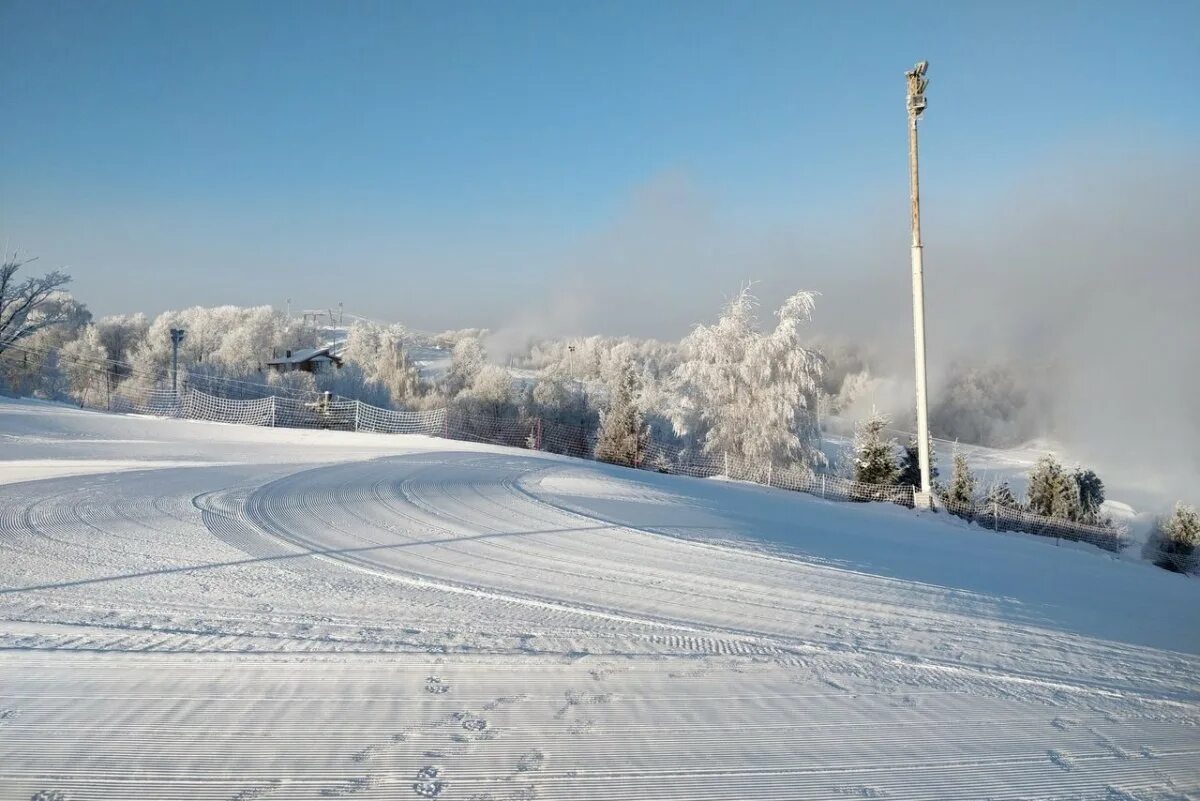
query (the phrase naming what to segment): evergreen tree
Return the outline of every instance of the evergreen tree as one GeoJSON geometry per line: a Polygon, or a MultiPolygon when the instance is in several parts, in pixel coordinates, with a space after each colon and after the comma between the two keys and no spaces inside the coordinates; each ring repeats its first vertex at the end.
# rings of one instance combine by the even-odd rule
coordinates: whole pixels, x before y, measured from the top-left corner
{"type": "Polygon", "coordinates": [[[990,489],[986,496],[986,500],[989,505],[995,505],[1007,509],[1018,509],[1020,506],[1019,502],[1007,482],[1001,482],[990,489]]]}
{"type": "Polygon", "coordinates": [[[965,455],[956,447],[953,454],[953,468],[950,483],[944,496],[945,500],[954,507],[965,509],[973,505],[977,481],[970,471],[965,455]]]}
{"type": "Polygon", "coordinates": [[[1100,508],[1105,499],[1105,488],[1103,482],[1094,471],[1077,468],[1072,476],[1076,488],[1079,501],[1079,519],[1085,522],[1093,523],[1101,520],[1100,508]]]}
{"type": "Polygon", "coordinates": [[[854,453],[854,479],[862,484],[883,485],[896,485],[900,472],[896,457],[896,445],[893,439],[885,437],[885,430],[889,423],[889,417],[875,411],[871,416],[856,425],[853,447],[854,453]]]}
{"type": "Polygon", "coordinates": [[[1053,455],[1049,454],[1038,461],[1030,475],[1027,493],[1027,504],[1030,511],[1042,516],[1065,520],[1077,519],[1079,512],[1079,490],[1073,478],[1065,472],[1062,466],[1053,455]]]}
{"type": "Polygon", "coordinates": [[[649,430],[638,407],[637,398],[639,387],[639,376],[631,359],[626,361],[620,366],[609,390],[609,407],[601,414],[599,435],[595,455],[598,460],[634,467],[640,466],[648,444],[649,430]]]}
{"type": "Polygon", "coordinates": [[[1195,565],[1195,551],[1200,542],[1200,514],[1194,508],[1178,502],[1173,513],[1168,519],[1157,521],[1155,536],[1158,541],[1159,553],[1156,563],[1160,567],[1177,572],[1189,572],[1195,565]]]}

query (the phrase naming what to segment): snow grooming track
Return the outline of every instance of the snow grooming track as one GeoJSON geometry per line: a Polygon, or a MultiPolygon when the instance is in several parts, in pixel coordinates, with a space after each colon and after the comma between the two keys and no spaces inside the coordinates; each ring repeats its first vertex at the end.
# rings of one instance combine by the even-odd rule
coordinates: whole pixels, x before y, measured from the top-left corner
{"type": "Polygon", "coordinates": [[[1129,619],[1127,627],[1058,612],[1084,603],[1063,580],[1054,607],[986,582],[967,563],[946,565],[941,580],[916,571],[874,531],[897,529],[906,551],[944,535],[960,550],[986,546],[990,570],[1034,572],[1048,562],[1061,580],[1085,554],[897,520],[874,507],[836,507],[738,485],[672,478],[492,448],[430,452],[366,462],[192,468],[63,478],[0,488],[0,798],[121,799],[646,799],[1179,799],[1200,794],[1200,716],[1195,633],[1141,624],[1146,610],[1198,599],[1190,584],[1106,559],[1082,563],[1119,603],[1087,599],[1089,612],[1129,619]],[[747,539],[784,525],[806,536],[790,554],[749,551],[747,539]],[[837,543],[819,541],[822,516],[837,515],[837,543]],[[884,549],[852,559],[859,542],[884,549]]]}

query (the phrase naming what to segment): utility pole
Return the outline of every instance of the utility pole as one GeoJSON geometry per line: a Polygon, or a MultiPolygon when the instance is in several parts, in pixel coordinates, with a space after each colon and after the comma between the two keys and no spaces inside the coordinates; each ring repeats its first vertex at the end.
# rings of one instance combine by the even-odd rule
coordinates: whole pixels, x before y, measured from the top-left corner
{"type": "Polygon", "coordinates": [[[923,248],[920,230],[918,158],[918,121],[926,107],[925,91],[928,81],[925,76],[928,64],[922,60],[906,73],[911,216],[911,257],[917,415],[917,439],[921,482],[920,495],[916,500],[916,506],[927,508],[932,505],[932,498],[927,395],[923,263],[923,248]]]}
{"type": "Polygon", "coordinates": [[[186,333],[184,329],[178,328],[170,328],[170,334],[173,348],[172,355],[172,389],[174,398],[178,396],[177,387],[177,369],[179,345],[185,338],[186,333]]]}

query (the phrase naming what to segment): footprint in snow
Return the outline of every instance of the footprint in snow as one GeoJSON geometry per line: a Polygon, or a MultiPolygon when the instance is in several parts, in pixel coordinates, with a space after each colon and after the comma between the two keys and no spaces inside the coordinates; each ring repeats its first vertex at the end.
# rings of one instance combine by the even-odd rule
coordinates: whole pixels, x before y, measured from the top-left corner
{"type": "Polygon", "coordinates": [[[475,717],[468,717],[462,721],[461,725],[464,730],[475,732],[481,732],[488,728],[488,723],[486,719],[475,717]]]}
{"type": "Polygon", "coordinates": [[[36,793],[31,797],[31,801],[68,801],[68,797],[60,791],[56,790],[44,790],[36,793]]]}
{"type": "Polygon", "coordinates": [[[419,797],[432,798],[439,796],[448,786],[446,782],[440,778],[442,770],[436,766],[427,766],[420,769],[417,773],[416,780],[413,785],[413,790],[419,797]]]}
{"type": "Polygon", "coordinates": [[[1050,749],[1047,753],[1050,761],[1058,767],[1065,771],[1071,771],[1074,767],[1074,763],[1068,755],[1061,751],[1050,749]]]}
{"type": "Polygon", "coordinates": [[[542,751],[537,749],[533,749],[522,756],[518,762],[516,769],[520,772],[529,772],[541,770],[546,760],[546,754],[542,751]]]}
{"type": "Polygon", "coordinates": [[[428,693],[436,694],[443,694],[449,692],[451,686],[436,676],[429,676],[426,682],[425,689],[428,693]]]}

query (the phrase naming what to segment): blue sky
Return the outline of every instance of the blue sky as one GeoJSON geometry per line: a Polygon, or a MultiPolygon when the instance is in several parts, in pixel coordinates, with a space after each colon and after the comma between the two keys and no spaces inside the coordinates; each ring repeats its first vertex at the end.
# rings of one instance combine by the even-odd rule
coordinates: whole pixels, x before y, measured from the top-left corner
{"type": "Polygon", "coordinates": [[[906,265],[903,71],[921,57],[931,61],[930,108],[921,132],[929,237],[966,207],[1005,195],[1039,167],[1094,151],[1107,161],[1185,153],[1200,144],[1200,3],[829,3],[771,2],[430,3],[0,2],[0,108],[0,239],[46,266],[69,266],[79,294],[98,313],[159,310],[201,303],[344,304],[362,314],[434,328],[477,324],[499,326],[560,310],[553,324],[676,336],[746,279],[764,279],[768,293],[786,288],[801,240],[816,235],[826,265],[807,265],[795,281],[814,290],[836,280],[843,247],[860,257],[863,238],[897,243],[896,263],[906,265]],[[621,314],[582,309],[580,295],[618,298],[621,314]],[[662,322],[663,292],[681,286],[680,299],[662,322]],[[688,261],[716,259],[693,276],[688,261]]]}

